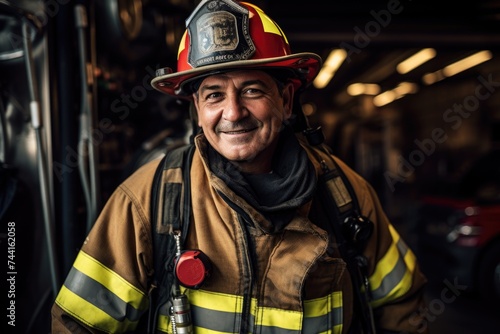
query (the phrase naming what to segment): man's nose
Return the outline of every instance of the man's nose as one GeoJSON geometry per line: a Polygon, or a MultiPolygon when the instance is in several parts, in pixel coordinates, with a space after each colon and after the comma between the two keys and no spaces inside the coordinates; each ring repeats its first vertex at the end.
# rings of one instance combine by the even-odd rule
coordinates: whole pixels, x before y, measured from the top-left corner
{"type": "Polygon", "coordinates": [[[226,104],[223,111],[223,119],[231,122],[235,122],[241,119],[246,117],[249,113],[242,100],[239,96],[235,94],[231,94],[226,100],[226,104]]]}

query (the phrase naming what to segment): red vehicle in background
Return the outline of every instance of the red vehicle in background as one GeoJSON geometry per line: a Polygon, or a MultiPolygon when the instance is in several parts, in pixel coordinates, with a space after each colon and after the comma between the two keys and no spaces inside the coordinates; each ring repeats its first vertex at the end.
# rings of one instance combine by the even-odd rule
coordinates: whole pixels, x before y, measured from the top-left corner
{"type": "Polygon", "coordinates": [[[417,225],[419,233],[418,244],[418,252],[421,259],[423,269],[431,279],[442,281],[447,279],[468,287],[467,291],[478,292],[486,300],[500,302],[500,151],[495,150],[477,160],[458,185],[448,187],[447,195],[435,195],[423,197],[419,211],[419,221],[417,225]]]}

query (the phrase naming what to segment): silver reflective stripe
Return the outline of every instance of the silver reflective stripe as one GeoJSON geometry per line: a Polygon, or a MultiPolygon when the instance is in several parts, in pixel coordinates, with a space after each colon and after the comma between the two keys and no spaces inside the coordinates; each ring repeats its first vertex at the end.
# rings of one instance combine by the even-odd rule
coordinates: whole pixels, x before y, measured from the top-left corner
{"type": "MultiPolygon", "coordinates": [[[[251,333],[272,334],[304,333],[309,334],[326,333],[337,334],[342,332],[343,320],[342,291],[336,291],[329,295],[317,299],[304,301],[304,307],[303,312],[275,308],[261,307],[256,306],[257,302],[254,298],[252,302],[251,314],[248,314],[248,326],[245,330],[251,333]]],[[[190,297],[192,317],[196,332],[205,333],[239,333],[242,327],[241,300],[240,296],[197,290],[187,290],[190,297]]],[[[161,306],[158,328],[166,333],[171,330],[167,307],[161,306]]]]}
{"type": "Polygon", "coordinates": [[[307,334],[316,334],[321,332],[325,332],[332,329],[336,326],[343,325],[343,307],[335,307],[329,314],[323,315],[316,317],[305,318],[303,326],[304,330],[303,329],[302,333],[307,334]]]}
{"type": "MultiPolygon", "coordinates": [[[[268,333],[273,334],[292,333],[315,334],[331,330],[336,326],[342,326],[343,317],[343,311],[342,307],[336,307],[330,314],[314,317],[304,318],[303,331],[295,330],[290,330],[276,327],[260,326],[262,325],[254,326],[254,316],[250,315],[250,324],[249,332],[254,332],[254,327],[258,328],[257,332],[264,334],[268,333]]],[[[230,333],[237,333],[240,327],[241,314],[216,311],[194,306],[191,306],[194,326],[210,330],[215,332],[230,333]]],[[[162,308],[160,312],[165,316],[167,315],[166,308],[162,308]]]]}
{"type": "Polygon", "coordinates": [[[220,332],[234,333],[236,328],[237,329],[241,328],[241,313],[233,313],[213,310],[191,305],[192,312],[193,322],[197,327],[201,327],[215,331],[220,332]]]}
{"type": "MultiPolygon", "coordinates": [[[[241,313],[228,312],[213,310],[197,306],[191,304],[191,312],[193,323],[196,327],[200,327],[218,332],[233,333],[238,332],[241,327],[241,313]]],[[[160,309],[159,313],[166,318],[167,323],[170,324],[169,310],[167,304],[164,304],[160,309]]],[[[253,317],[251,314],[251,321],[253,324],[253,317]]]]}
{"type": "Polygon", "coordinates": [[[101,284],[72,267],[64,284],[66,288],[90,303],[108,314],[113,318],[120,322],[128,319],[132,322],[138,321],[143,312],[135,308],[121,299],[101,284]]]}
{"type": "MultiPolygon", "coordinates": [[[[303,330],[293,330],[276,327],[258,325],[254,326],[254,315],[250,315],[250,325],[249,332],[254,332],[254,327],[257,327],[257,332],[263,334],[283,334],[294,333],[315,334],[330,330],[335,326],[342,325],[343,317],[343,311],[342,307],[336,307],[330,313],[321,316],[304,318],[303,323],[303,330]]],[[[204,308],[192,306],[193,318],[193,322],[196,326],[218,332],[231,333],[237,332],[240,327],[241,318],[241,314],[238,314],[211,310],[204,308]]]]}
{"type": "Polygon", "coordinates": [[[399,251],[399,256],[397,262],[392,271],[385,276],[382,281],[380,285],[376,290],[372,290],[372,296],[375,301],[384,297],[388,294],[400,283],[404,276],[407,270],[407,267],[404,258],[409,249],[402,239],[399,239],[396,245],[399,251]]]}
{"type": "MultiPolygon", "coordinates": [[[[260,326],[260,325],[256,327],[258,328],[257,333],[266,334],[297,334],[302,332],[299,330],[294,330],[281,328],[275,327],[268,327],[260,326]]],[[[317,334],[319,332],[314,331],[314,333],[316,333],[317,334]]]]}

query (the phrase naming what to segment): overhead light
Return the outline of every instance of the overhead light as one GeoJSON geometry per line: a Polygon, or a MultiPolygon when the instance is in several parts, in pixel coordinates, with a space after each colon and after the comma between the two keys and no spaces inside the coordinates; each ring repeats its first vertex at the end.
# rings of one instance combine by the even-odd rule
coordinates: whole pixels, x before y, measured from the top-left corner
{"type": "Polygon", "coordinates": [[[377,95],[380,91],[380,86],[376,84],[370,83],[353,83],[347,87],[347,93],[352,96],[365,95],[377,95]]]}
{"type": "Polygon", "coordinates": [[[407,82],[402,82],[392,90],[396,93],[397,97],[398,98],[408,94],[414,94],[417,92],[418,88],[416,84],[415,83],[407,82]]]}
{"type": "Polygon", "coordinates": [[[316,77],[313,82],[313,84],[315,88],[320,89],[324,88],[330,81],[333,77],[333,73],[331,73],[324,71],[320,71],[316,77]]]}
{"type": "Polygon", "coordinates": [[[436,51],[432,48],[425,48],[398,64],[396,70],[401,74],[405,74],[433,58],[436,56],[436,51]]]}
{"type": "Polygon", "coordinates": [[[445,77],[442,70],[438,70],[438,71],[430,73],[425,74],[422,78],[423,83],[427,85],[430,85],[436,82],[443,80],[445,77]]]}
{"type": "Polygon", "coordinates": [[[444,67],[444,68],[434,72],[425,74],[422,78],[422,80],[426,85],[430,85],[434,83],[457,74],[482,63],[492,58],[492,54],[489,50],[485,50],[476,53],[444,67]]]}
{"type": "Polygon", "coordinates": [[[335,49],[330,52],[328,57],[324,63],[322,68],[313,82],[314,88],[321,89],[325,87],[330,81],[333,77],[335,73],[347,56],[347,52],[343,49],[335,49]]]}
{"type": "Polygon", "coordinates": [[[316,111],[316,106],[310,103],[306,103],[302,105],[302,110],[304,114],[304,115],[309,116],[313,115],[316,111]]]}
{"type": "Polygon", "coordinates": [[[375,106],[380,107],[401,98],[406,95],[416,93],[418,89],[417,85],[415,83],[407,82],[401,82],[398,86],[391,90],[386,91],[374,97],[373,102],[375,106]]]}
{"type": "Polygon", "coordinates": [[[444,76],[449,77],[466,70],[479,64],[491,59],[492,57],[492,53],[486,49],[485,51],[481,51],[449,65],[444,68],[443,71],[444,76]]]}
{"type": "Polygon", "coordinates": [[[374,97],[373,102],[375,106],[380,107],[384,105],[388,104],[392,102],[396,99],[396,93],[392,90],[388,90],[374,97]]]}

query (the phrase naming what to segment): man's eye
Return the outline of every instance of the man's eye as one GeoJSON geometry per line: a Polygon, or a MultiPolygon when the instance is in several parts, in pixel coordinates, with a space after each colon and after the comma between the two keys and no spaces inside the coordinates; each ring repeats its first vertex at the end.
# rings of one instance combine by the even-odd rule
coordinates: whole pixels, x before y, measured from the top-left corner
{"type": "Polygon", "coordinates": [[[255,88],[249,88],[244,91],[244,94],[249,95],[257,95],[262,93],[263,92],[259,89],[255,88]]]}
{"type": "Polygon", "coordinates": [[[207,94],[205,98],[206,100],[215,99],[219,98],[221,95],[221,94],[217,92],[215,92],[207,94]]]}

